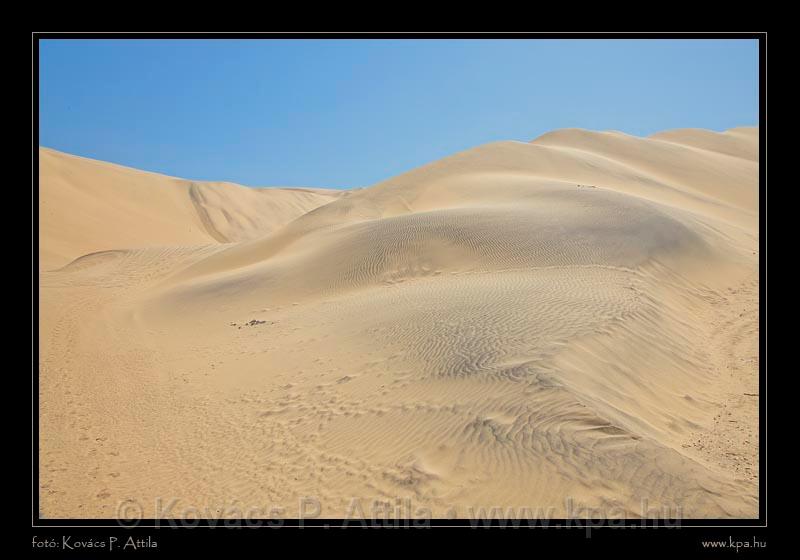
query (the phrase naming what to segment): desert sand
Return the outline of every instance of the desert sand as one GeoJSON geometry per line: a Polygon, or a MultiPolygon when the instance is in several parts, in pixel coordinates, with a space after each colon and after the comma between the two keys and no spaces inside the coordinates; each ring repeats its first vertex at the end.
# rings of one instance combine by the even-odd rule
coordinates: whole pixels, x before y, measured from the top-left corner
{"type": "Polygon", "coordinates": [[[614,517],[753,518],[758,514],[758,273],[759,263],[758,128],[735,128],[722,133],[694,129],[674,130],[646,137],[566,128],[527,142],[505,141],[479,146],[359,190],[260,188],[184,180],[40,149],[39,222],[40,302],[39,444],[40,510],[44,518],[192,517],[297,517],[314,500],[322,517],[351,517],[383,503],[389,516],[473,517],[483,510],[496,517],[511,509],[527,517],[601,516],[614,517]]]}

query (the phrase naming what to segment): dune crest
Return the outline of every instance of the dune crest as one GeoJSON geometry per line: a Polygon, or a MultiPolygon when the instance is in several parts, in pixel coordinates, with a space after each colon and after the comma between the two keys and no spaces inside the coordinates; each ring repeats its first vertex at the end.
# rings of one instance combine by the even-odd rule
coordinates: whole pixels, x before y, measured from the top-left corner
{"type": "Polygon", "coordinates": [[[280,506],[288,517],[297,516],[303,496],[318,498],[323,518],[347,516],[356,497],[367,514],[373,502],[393,504],[407,500],[435,517],[469,517],[492,508],[528,508],[542,516],[590,515],[704,518],[756,517],[758,509],[758,128],[738,128],[722,133],[693,129],[668,131],[645,138],[575,129],[553,131],[528,143],[508,141],[479,146],[356,191],[250,189],[227,183],[196,183],[41,150],[40,200],[41,504],[43,516],[110,517],[119,501],[133,496],[151,517],[159,500],[176,498],[175,516],[186,507],[223,509],[236,503],[251,507],[280,506]]]}

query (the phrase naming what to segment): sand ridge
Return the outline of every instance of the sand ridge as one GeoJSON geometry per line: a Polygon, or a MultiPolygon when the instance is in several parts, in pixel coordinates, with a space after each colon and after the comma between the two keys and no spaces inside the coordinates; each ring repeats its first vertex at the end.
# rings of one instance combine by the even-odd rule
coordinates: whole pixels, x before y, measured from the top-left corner
{"type": "Polygon", "coordinates": [[[158,501],[174,499],[172,516],[191,506],[234,518],[246,507],[280,506],[286,516],[297,516],[302,497],[313,496],[327,518],[351,514],[354,497],[363,505],[411,503],[437,517],[470,517],[482,508],[524,508],[552,517],[600,511],[608,516],[756,517],[758,500],[758,129],[741,128],[719,133],[688,128],[645,137],[571,129],[554,131],[529,142],[497,142],[467,150],[363,189],[348,191],[261,189],[180,180],[41,150],[40,262],[46,263],[40,276],[40,479],[42,516],[113,517],[121,501],[135,499],[149,516],[158,513],[158,501]]]}

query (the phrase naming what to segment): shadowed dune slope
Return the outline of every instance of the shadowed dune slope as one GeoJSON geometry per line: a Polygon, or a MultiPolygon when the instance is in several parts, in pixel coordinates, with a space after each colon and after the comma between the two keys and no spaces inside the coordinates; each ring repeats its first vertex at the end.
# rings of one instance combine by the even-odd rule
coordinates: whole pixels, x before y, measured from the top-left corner
{"type": "MultiPolygon", "coordinates": [[[[472,516],[514,508],[524,516],[754,517],[758,506],[758,129],[726,131],[674,130],[641,139],[620,133],[567,129],[546,134],[531,142],[497,142],[462,152],[368,187],[334,196],[318,192],[248,191],[228,184],[197,184],[90,162],[101,174],[122,173],[110,188],[61,170],[57,174],[83,196],[125,205],[165,229],[157,238],[124,221],[97,253],[42,276],[42,435],[43,510],[53,516],[81,510],[83,516],[103,517],[125,496],[135,496],[150,517],[159,498],[174,497],[178,507],[219,508],[219,504],[278,505],[295,517],[303,496],[318,498],[323,518],[353,514],[353,497],[368,517],[371,503],[414,505],[393,515],[472,516]],[[160,203],[129,200],[139,184],[146,183],[160,203]],[[104,398],[121,392],[110,423],[104,398]],[[78,488],[68,481],[87,472],[97,475],[78,488]]],[[[42,253],[61,256],[85,241],[58,234],[67,219],[55,208],[42,226],[54,241],[42,253]]],[[[102,218],[87,202],[80,224],[88,237],[102,218]]],[[[89,165],[60,155],[68,165],[89,165]]]]}

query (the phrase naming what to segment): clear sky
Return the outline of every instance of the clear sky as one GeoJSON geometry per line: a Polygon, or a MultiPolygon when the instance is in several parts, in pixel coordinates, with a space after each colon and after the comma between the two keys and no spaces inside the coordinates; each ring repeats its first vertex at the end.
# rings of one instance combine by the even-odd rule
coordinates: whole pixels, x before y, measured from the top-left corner
{"type": "Polygon", "coordinates": [[[758,124],[758,43],[753,40],[262,40],[43,40],[40,44],[40,145],[75,154],[195,180],[225,180],[253,186],[297,186],[338,187],[365,186],[467,148],[498,140],[529,140],[556,128],[575,127],[643,135],[670,128],[697,127],[717,130],[758,124]]]}

